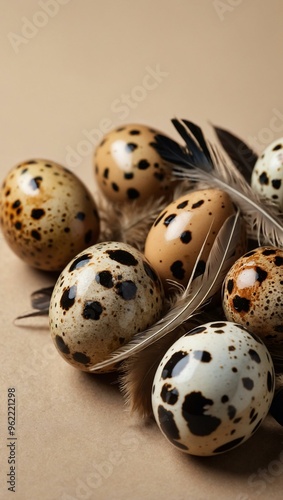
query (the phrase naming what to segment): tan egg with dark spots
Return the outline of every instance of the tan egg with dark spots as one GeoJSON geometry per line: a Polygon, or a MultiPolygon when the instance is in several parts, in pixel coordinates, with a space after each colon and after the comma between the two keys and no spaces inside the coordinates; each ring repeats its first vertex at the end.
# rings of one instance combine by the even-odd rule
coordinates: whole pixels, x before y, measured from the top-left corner
{"type": "Polygon", "coordinates": [[[130,202],[134,200],[141,202],[151,197],[157,198],[167,195],[172,187],[171,182],[171,169],[161,157],[155,148],[155,134],[161,133],[144,125],[136,124],[128,124],[114,129],[106,135],[98,146],[95,152],[94,159],[95,173],[98,185],[106,197],[113,202],[130,202]]]}
{"type": "Polygon", "coordinates": [[[61,271],[74,256],[87,247],[97,242],[100,224],[96,204],[90,193],[84,185],[73,173],[57,163],[42,159],[34,159],[20,164],[13,168],[4,180],[0,194],[0,218],[2,231],[7,242],[11,248],[24,262],[38,269],[49,271],[61,271]]]}
{"type": "Polygon", "coordinates": [[[202,255],[197,267],[196,275],[202,274],[205,269],[206,261],[216,236],[226,219],[235,213],[235,208],[228,194],[218,189],[208,189],[190,192],[177,199],[166,207],[155,221],[148,234],[145,244],[145,254],[162,279],[164,286],[169,278],[185,286],[188,282],[200,251],[205,239],[209,233],[202,255]]]}
{"type": "Polygon", "coordinates": [[[225,279],[223,286],[223,308],[227,319],[241,324],[251,332],[256,334],[267,344],[283,343],[283,250],[279,248],[270,246],[264,246],[253,250],[245,254],[236,261],[229,271],[225,279]]]}

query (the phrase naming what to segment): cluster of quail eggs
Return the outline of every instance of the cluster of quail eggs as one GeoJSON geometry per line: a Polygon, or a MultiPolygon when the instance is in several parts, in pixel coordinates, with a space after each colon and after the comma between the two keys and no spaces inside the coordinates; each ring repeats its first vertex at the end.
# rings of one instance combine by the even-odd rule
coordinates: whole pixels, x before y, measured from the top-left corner
{"type": "MultiPolygon", "coordinates": [[[[130,124],[116,128],[105,136],[96,149],[94,157],[94,173],[98,192],[108,201],[109,219],[116,208],[137,211],[146,203],[158,198],[162,201],[162,209],[144,235],[144,246],[142,250],[125,242],[105,239],[100,224],[101,208],[98,200],[73,172],[51,160],[33,159],[16,165],[4,179],[0,194],[0,221],[3,234],[10,248],[27,264],[41,270],[59,273],[51,298],[49,316],[51,336],[58,351],[64,360],[80,370],[87,371],[162,318],[171,299],[169,282],[186,287],[205,239],[205,246],[195,274],[202,275],[213,242],[225,220],[237,211],[227,192],[213,188],[192,188],[176,193],[170,165],[163,160],[156,148],[155,137],[158,131],[144,125],[130,124]]],[[[196,455],[212,455],[232,449],[253,435],[269,411],[275,389],[275,373],[268,346],[283,342],[283,249],[267,246],[248,250],[244,233],[235,250],[235,261],[223,283],[222,298],[223,318],[199,326],[178,339],[164,355],[155,374],[152,390],[152,407],[155,418],[161,430],[170,442],[180,450],[196,455]]],[[[278,204],[280,210],[283,206],[283,138],[270,145],[256,163],[251,181],[253,189],[278,204]]],[[[109,371],[117,369],[116,365],[110,365],[109,371]]]]}

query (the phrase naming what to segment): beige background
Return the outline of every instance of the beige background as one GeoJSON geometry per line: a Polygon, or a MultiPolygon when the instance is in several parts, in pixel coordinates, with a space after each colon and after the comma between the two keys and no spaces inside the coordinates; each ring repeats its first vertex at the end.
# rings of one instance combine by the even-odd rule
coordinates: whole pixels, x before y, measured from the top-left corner
{"type": "MultiPolygon", "coordinates": [[[[1,135],[0,172],[2,179],[15,163],[34,157],[50,158],[68,166],[92,187],[92,152],[104,129],[124,123],[137,122],[151,125],[175,136],[170,120],[174,117],[187,118],[201,125],[210,138],[214,138],[209,121],[229,129],[253,145],[258,152],[274,139],[283,135],[282,68],[282,24],[283,0],[142,0],[59,0],[1,0],[0,31],[1,35],[0,54],[2,73],[0,84],[1,105],[0,118],[1,135]],[[153,71],[157,74],[155,81],[147,76],[153,71]]],[[[15,315],[29,311],[29,294],[37,288],[52,284],[52,277],[30,269],[14,256],[1,237],[0,242],[1,260],[0,313],[1,317],[0,414],[0,499],[10,498],[13,493],[7,492],[7,388],[15,385],[17,392],[17,491],[13,497],[21,500],[140,499],[216,499],[247,500],[259,498],[282,499],[283,475],[283,430],[270,418],[251,440],[228,454],[204,459],[186,456],[168,444],[155,425],[145,425],[135,416],[129,416],[117,387],[110,380],[80,373],[62,361],[53,348],[45,321],[38,321],[32,326],[18,328],[13,323],[15,315]]]]}

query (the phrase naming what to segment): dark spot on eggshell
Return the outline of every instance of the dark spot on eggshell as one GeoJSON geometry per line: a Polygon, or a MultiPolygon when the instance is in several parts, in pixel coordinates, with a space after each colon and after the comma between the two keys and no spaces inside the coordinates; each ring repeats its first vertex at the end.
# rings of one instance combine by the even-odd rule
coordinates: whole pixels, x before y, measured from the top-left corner
{"type": "Polygon", "coordinates": [[[176,215],[177,214],[172,214],[168,215],[164,220],[163,223],[165,226],[169,226],[170,223],[175,219],[176,215]]]}
{"type": "Polygon", "coordinates": [[[234,281],[233,279],[229,279],[227,283],[227,289],[229,294],[231,294],[233,290],[234,286],[234,281]]]}
{"type": "Polygon", "coordinates": [[[29,187],[30,185],[31,189],[35,191],[36,190],[40,188],[40,185],[43,179],[41,176],[37,176],[29,180],[29,187]]]}
{"type": "Polygon", "coordinates": [[[76,285],[74,285],[65,289],[63,293],[60,300],[60,305],[62,309],[66,311],[70,309],[74,304],[75,302],[77,289],[76,285]]]}
{"type": "Polygon", "coordinates": [[[260,184],[264,185],[268,185],[269,183],[269,179],[266,172],[262,172],[260,176],[259,175],[259,180],[260,184]]]}
{"type": "Polygon", "coordinates": [[[187,352],[185,351],[180,351],[173,353],[171,357],[166,363],[163,368],[161,375],[161,378],[164,379],[171,378],[176,376],[180,374],[181,372],[189,362],[189,356],[187,352]]]}
{"type": "Polygon", "coordinates": [[[190,331],[185,334],[185,336],[189,336],[205,332],[207,331],[207,328],[204,326],[200,326],[196,327],[190,331]]]}
{"type": "Polygon", "coordinates": [[[250,300],[246,298],[242,297],[238,296],[240,295],[235,295],[235,297],[233,299],[233,306],[236,311],[241,312],[248,312],[250,308],[250,300]]]}
{"type": "Polygon", "coordinates": [[[129,153],[133,152],[134,151],[138,148],[138,145],[134,143],[127,143],[125,147],[126,148],[126,152],[129,153]]]}
{"type": "Polygon", "coordinates": [[[272,148],[272,151],[276,151],[282,149],[282,145],[280,143],[276,145],[272,148]]]}
{"type": "Polygon", "coordinates": [[[114,286],[113,279],[111,272],[107,270],[105,270],[96,274],[95,278],[96,282],[100,284],[104,287],[108,289],[112,288],[114,286]]]}
{"type": "Polygon", "coordinates": [[[156,219],[154,223],[154,227],[156,227],[165,215],[167,213],[166,211],[164,212],[156,219]]]}
{"type": "Polygon", "coordinates": [[[114,182],[110,185],[112,185],[112,189],[116,192],[120,191],[119,190],[119,186],[114,182]]]}
{"type": "Polygon", "coordinates": [[[261,363],[261,359],[257,352],[255,350],[251,349],[249,349],[248,353],[250,356],[252,360],[253,361],[259,364],[261,363]]]}
{"type": "Polygon", "coordinates": [[[272,182],[272,187],[275,189],[280,189],[281,187],[281,180],[279,179],[273,179],[272,182]]]}
{"type": "Polygon", "coordinates": [[[127,280],[116,284],[116,288],[117,294],[125,300],[131,300],[135,299],[137,292],[137,288],[136,284],[132,281],[131,280],[127,280]]]}
{"type": "Polygon", "coordinates": [[[213,400],[204,397],[202,393],[193,391],[185,396],[184,401],[182,405],[182,414],[187,423],[189,429],[192,434],[199,436],[208,436],[218,428],[222,421],[218,418],[207,414],[207,406],[213,406],[213,400]]]}
{"type": "Polygon", "coordinates": [[[250,390],[252,390],[254,386],[254,384],[253,380],[248,377],[243,377],[242,380],[243,385],[245,389],[250,390]]]}
{"type": "Polygon", "coordinates": [[[179,431],[174,419],[174,415],[171,411],[167,410],[161,405],[158,405],[158,418],[159,424],[162,430],[169,440],[177,447],[183,450],[187,450],[189,448],[176,440],[180,439],[179,431]]]}
{"type": "Polygon", "coordinates": [[[192,205],[192,209],[199,208],[202,204],[203,206],[204,200],[199,200],[199,201],[195,203],[192,205]]]}
{"type": "Polygon", "coordinates": [[[80,268],[86,265],[90,260],[92,256],[91,254],[83,254],[74,260],[69,268],[69,272],[71,272],[80,268]]]}
{"type": "Polygon", "coordinates": [[[185,208],[188,204],[189,203],[188,200],[186,200],[182,202],[177,205],[177,209],[181,209],[185,208]]]}
{"type": "Polygon", "coordinates": [[[21,204],[21,202],[18,198],[12,205],[13,210],[14,209],[18,208],[21,204]]]}
{"type": "Polygon", "coordinates": [[[127,266],[136,266],[138,263],[137,259],[129,252],[125,250],[118,249],[116,250],[107,250],[106,254],[108,254],[110,259],[127,266]]]}
{"type": "Polygon", "coordinates": [[[66,344],[61,336],[57,335],[55,336],[55,340],[58,350],[59,348],[59,351],[65,354],[69,354],[70,353],[70,349],[69,348],[66,344]]]}
{"type": "Polygon", "coordinates": [[[183,244],[189,244],[192,239],[192,235],[191,231],[187,230],[188,231],[185,231],[181,234],[180,239],[183,244]]]}
{"type": "Polygon", "coordinates": [[[169,384],[165,383],[163,386],[160,394],[163,401],[168,404],[173,405],[178,401],[179,393],[177,389],[169,384]]]}
{"type": "Polygon", "coordinates": [[[36,208],[32,209],[31,213],[31,217],[36,220],[38,220],[42,218],[45,214],[45,210],[41,209],[34,209],[36,208]]]}
{"type": "Polygon", "coordinates": [[[84,212],[77,212],[76,216],[75,214],[75,219],[77,219],[81,221],[85,220],[85,216],[86,216],[84,212]]]}
{"type": "Polygon", "coordinates": [[[129,131],[129,134],[132,135],[140,135],[141,132],[140,131],[136,129],[133,129],[129,131]]]}
{"type": "Polygon", "coordinates": [[[150,167],[150,163],[145,159],[143,159],[139,161],[137,165],[138,169],[142,170],[146,170],[147,169],[150,167]]]}
{"type": "Polygon", "coordinates": [[[220,453],[225,452],[239,445],[245,438],[244,436],[242,437],[240,437],[226,443],[225,444],[220,446],[213,450],[213,453],[220,453]]]}
{"type": "Polygon", "coordinates": [[[265,270],[257,266],[256,267],[256,274],[257,272],[256,280],[261,284],[267,278],[268,274],[265,270]]]}
{"type": "Polygon", "coordinates": [[[125,172],[124,175],[124,179],[129,180],[133,179],[134,175],[134,173],[132,172],[125,172]]]}
{"type": "Polygon", "coordinates": [[[194,358],[200,361],[205,363],[209,363],[212,359],[212,358],[211,354],[207,351],[205,351],[197,350],[193,352],[193,354],[194,358]]]}
{"type": "Polygon", "coordinates": [[[17,230],[21,230],[22,226],[22,223],[18,221],[15,223],[15,227],[17,230]]]}
{"type": "Polygon", "coordinates": [[[174,278],[177,279],[181,280],[184,278],[185,274],[185,268],[184,270],[182,261],[178,260],[174,262],[173,263],[170,267],[170,270],[174,278]]]}
{"type": "Polygon", "coordinates": [[[276,256],[274,260],[275,265],[278,267],[283,265],[283,258],[279,256],[276,256]]]}
{"type": "Polygon", "coordinates": [[[140,194],[138,190],[134,188],[130,188],[128,189],[127,190],[127,197],[132,200],[135,199],[139,198],[140,194]]]}
{"type": "Polygon", "coordinates": [[[41,233],[40,235],[39,231],[35,230],[32,230],[31,233],[31,235],[35,240],[40,241],[41,239],[41,233]]]}
{"type": "Polygon", "coordinates": [[[86,301],[84,305],[83,314],[82,312],[83,318],[88,320],[90,319],[95,321],[99,320],[101,315],[103,311],[103,307],[101,306],[100,302],[96,301],[86,301]]]}
{"type": "Polygon", "coordinates": [[[269,372],[271,371],[268,371],[267,376],[267,387],[269,392],[272,392],[274,388],[274,376],[269,372]]]}
{"type": "Polygon", "coordinates": [[[233,405],[229,405],[227,409],[228,418],[231,420],[233,420],[236,414],[236,409],[233,405]]]}
{"type": "Polygon", "coordinates": [[[224,328],[228,325],[224,322],[214,322],[210,324],[210,327],[215,328],[224,328]]]}
{"type": "MultiPolygon", "coordinates": [[[[276,254],[276,250],[274,249],[266,249],[262,251],[262,255],[267,256],[268,256],[276,254]]],[[[254,251],[250,254],[253,255],[255,254],[255,251],[254,251]]],[[[247,256],[247,255],[248,254],[244,255],[247,256]]]]}
{"type": "Polygon", "coordinates": [[[77,362],[85,365],[89,364],[91,360],[91,358],[85,354],[81,352],[75,352],[73,355],[73,360],[77,362]]]}

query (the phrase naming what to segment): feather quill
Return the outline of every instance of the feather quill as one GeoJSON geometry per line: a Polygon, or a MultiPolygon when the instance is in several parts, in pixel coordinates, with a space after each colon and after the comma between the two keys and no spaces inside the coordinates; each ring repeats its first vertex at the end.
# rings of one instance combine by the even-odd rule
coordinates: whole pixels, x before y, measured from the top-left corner
{"type": "Polygon", "coordinates": [[[176,301],[162,319],[146,330],[138,334],[128,343],[112,353],[106,360],[91,367],[90,371],[94,372],[110,366],[114,363],[119,362],[139,352],[160,339],[199,312],[200,308],[207,304],[209,300],[219,289],[227,272],[230,268],[235,259],[235,248],[240,237],[240,223],[239,212],[226,220],[215,239],[208,257],[205,272],[194,279],[194,274],[206,243],[206,238],[197,259],[190,279],[186,288],[178,297],[176,301]]]}
{"type": "MultiPolygon", "coordinates": [[[[221,189],[227,192],[240,209],[247,224],[248,232],[249,237],[258,241],[259,245],[268,244],[279,247],[283,247],[283,219],[276,205],[262,199],[254,192],[249,184],[233,164],[227,165],[225,161],[215,148],[207,144],[199,127],[186,120],[179,121],[175,119],[172,122],[186,143],[187,149],[187,162],[184,167],[184,152],[181,157],[177,151],[174,162],[173,173],[178,179],[189,179],[196,182],[202,183],[207,186],[221,189]]],[[[173,161],[173,155],[171,149],[172,139],[168,143],[166,137],[161,135],[157,135],[156,138],[157,149],[165,160],[167,156],[167,150],[169,149],[168,157],[173,161]]]]}

